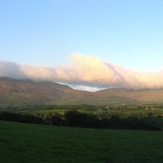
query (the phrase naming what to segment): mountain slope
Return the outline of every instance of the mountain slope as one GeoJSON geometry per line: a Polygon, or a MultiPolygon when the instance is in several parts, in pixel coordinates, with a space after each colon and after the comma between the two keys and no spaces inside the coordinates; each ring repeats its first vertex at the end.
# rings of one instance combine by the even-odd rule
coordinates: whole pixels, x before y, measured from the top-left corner
{"type": "Polygon", "coordinates": [[[6,78],[0,78],[0,102],[1,106],[4,105],[18,105],[37,104],[42,104],[46,102],[53,101],[55,101],[63,97],[63,94],[68,91],[73,91],[70,87],[66,86],[61,86],[61,85],[56,83],[42,82],[35,82],[28,80],[17,80],[6,78]]]}
{"type": "Polygon", "coordinates": [[[143,102],[148,103],[163,102],[163,89],[140,90],[117,89],[109,89],[96,92],[90,92],[75,90],[66,85],[63,85],[48,81],[35,82],[30,80],[18,80],[7,78],[0,78],[0,108],[15,106],[37,105],[48,104],[66,104],[70,105],[77,104],[81,104],[104,105],[112,105],[133,104],[137,104],[143,102]]]}
{"type": "Polygon", "coordinates": [[[156,102],[160,101],[160,102],[162,101],[163,103],[163,89],[146,89],[138,90],[122,89],[108,89],[106,90],[105,90],[97,92],[97,94],[101,97],[111,97],[109,96],[124,97],[128,98],[141,102],[156,102]]]}

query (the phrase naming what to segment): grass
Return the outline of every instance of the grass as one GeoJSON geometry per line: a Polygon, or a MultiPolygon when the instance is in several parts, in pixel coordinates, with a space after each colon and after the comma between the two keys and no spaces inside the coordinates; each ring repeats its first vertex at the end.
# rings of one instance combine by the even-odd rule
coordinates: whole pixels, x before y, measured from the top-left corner
{"type": "Polygon", "coordinates": [[[45,115],[51,113],[58,113],[63,115],[64,114],[66,110],[62,109],[55,109],[47,110],[42,109],[38,110],[28,111],[23,111],[19,113],[25,113],[35,115],[45,115]]]}
{"type": "Polygon", "coordinates": [[[62,163],[74,163],[78,162],[84,163],[93,162],[126,163],[143,163],[147,162],[154,163],[163,163],[163,132],[161,131],[153,132],[155,131],[138,131],[116,130],[94,129],[88,129],[65,127],[46,126],[42,125],[28,124],[18,123],[12,122],[0,121],[0,161],[4,163],[10,163],[16,162],[31,163],[35,162],[42,163],[55,163],[53,162],[62,163]]]}
{"type": "MultiPolygon", "coordinates": [[[[116,114],[128,116],[133,115],[143,115],[141,116],[151,114],[158,116],[159,115],[163,115],[163,109],[153,110],[149,110],[139,109],[135,108],[137,109],[112,109],[108,108],[107,110],[107,108],[103,110],[101,109],[91,109],[91,106],[89,110],[87,108],[85,109],[81,107],[81,108],[76,110],[79,110],[77,111],[90,113],[97,114],[109,115],[116,114]]],[[[16,111],[20,113],[25,113],[35,115],[41,115],[43,116],[50,113],[58,113],[63,115],[66,111],[71,110],[71,108],[67,108],[63,106],[62,108],[57,108],[56,110],[54,106],[54,109],[34,109],[30,110],[26,109],[28,110],[16,111]]]]}

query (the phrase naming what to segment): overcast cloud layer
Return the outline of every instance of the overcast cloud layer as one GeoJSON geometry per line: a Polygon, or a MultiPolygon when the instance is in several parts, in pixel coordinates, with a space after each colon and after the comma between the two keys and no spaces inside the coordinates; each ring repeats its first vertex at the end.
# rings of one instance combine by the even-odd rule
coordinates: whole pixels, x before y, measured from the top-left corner
{"type": "Polygon", "coordinates": [[[84,56],[80,54],[75,54],[70,56],[72,63],[67,65],[60,65],[53,68],[41,66],[31,65],[21,65],[14,62],[4,61],[0,61],[0,77],[9,77],[19,79],[25,79],[25,78],[37,80],[49,80],[57,82],[66,83],[80,88],[84,86],[88,87],[107,88],[130,88],[134,89],[153,88],[163,88],[163,71],[153,72],[152,73],[146,72],[138,72],[120,66],[105,62],[100,59],[93,56],[84,56]]]}

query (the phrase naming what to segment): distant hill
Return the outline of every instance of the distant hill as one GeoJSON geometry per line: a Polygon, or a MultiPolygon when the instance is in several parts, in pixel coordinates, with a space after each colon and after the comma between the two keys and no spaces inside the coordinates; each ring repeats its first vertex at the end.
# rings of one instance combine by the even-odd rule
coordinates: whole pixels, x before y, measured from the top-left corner
{"type": "Polygon", "coordinates": [[[163,89],[148,89],[140,90],[118,89],[109,89],[96,92],[91,92],[75,90],[66,85],[58,84],[54,82],[46,81],[37,82],[29,80],[19,80],[3,77],[5,78],[0,78],[0,108],[10,107],[15,106],[40,105],[45,104],[69,105],[80,104],[103,105],[119,105],[128,104],[133,105],[131,104],[148,103],[163,103],[163,89]]]}

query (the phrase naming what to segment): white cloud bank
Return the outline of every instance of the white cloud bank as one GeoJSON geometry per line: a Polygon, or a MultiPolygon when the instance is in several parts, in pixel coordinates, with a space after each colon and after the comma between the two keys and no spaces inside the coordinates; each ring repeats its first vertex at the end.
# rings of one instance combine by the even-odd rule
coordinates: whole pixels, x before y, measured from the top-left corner
{"type": "Polygon", "coordinates": [[[68,83],[66,84],[74,85],[75,87],[79,86],[79,88],[83,88],[83,86],[89,87],[100,88],[131,88],[135,89],[152,88],[163,88],[163,71],[149,73],[145,72],[138,72],[116,65],[105,62],[100,59],[93,56],[84,56],[80,54],[75,54],[70,56],[72,63],[68,65],[62,65],[52,68],[42,66],[28,65],[21,65],[14,62],[0,61],[0,77],[9,77],[13,78],[20,79],[28,78],[36,80],[49,80],[57,82],[68,83]]]}

